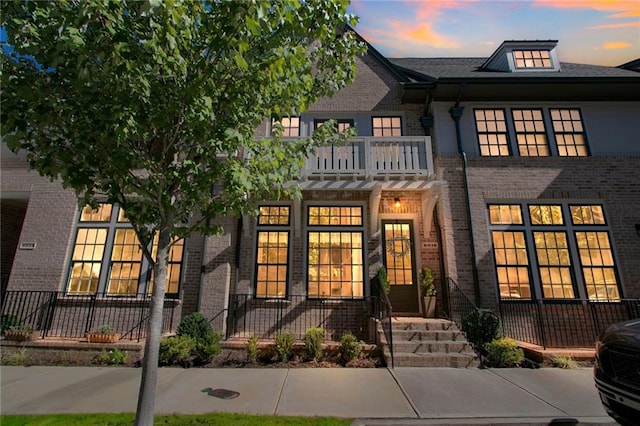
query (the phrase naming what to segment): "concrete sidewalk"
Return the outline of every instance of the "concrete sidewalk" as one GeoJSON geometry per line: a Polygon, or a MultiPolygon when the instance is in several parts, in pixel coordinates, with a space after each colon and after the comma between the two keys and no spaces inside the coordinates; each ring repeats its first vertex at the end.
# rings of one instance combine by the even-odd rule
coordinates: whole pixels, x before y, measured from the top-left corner
{"type": "MultiPolygon", "coordinates": [[[[573,418],[582,423],[616,425],[602,407],[594,386],[591,369],[564,370],[548,368],[540,369],[468,369],[434,368],[358,369],[198,369],[160,368],[155,410],[158,414],[230,412],[271,415],[321,416],[355,418],[354,425],[479,424],[546,424],[559,419],[573,418]],[[223,399],[210,395],[210,390],[223,389],[238,392],[238,397],[223,399]]],[[[0,370],[1,379],[0,410],[2,414],[80,413],[100,412],[135,412],[141,370],[133,368],[99,367],[18,367],[2,366],[0,370]]]]}

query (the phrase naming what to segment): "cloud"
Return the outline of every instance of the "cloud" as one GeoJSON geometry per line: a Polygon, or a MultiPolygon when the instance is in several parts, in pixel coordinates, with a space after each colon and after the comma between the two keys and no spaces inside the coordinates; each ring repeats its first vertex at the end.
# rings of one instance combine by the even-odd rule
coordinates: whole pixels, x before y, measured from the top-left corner
{"type": "Polygon", "coordinates": [[[626,28],[640,27],[640,21],[635,21],[633,22],[627,22],[621,23],[607,24],[589,27],[587,28],[590,29],[605,29],[626,28]]]}
{"type": "Polygon", "coordinates": [[[390,21],[389,24],[394,31],[390,32],[390,34],[394,34],[398,39],[414,43],[427,45],[438,48],[457,48],[461,47],[460,43],[436,32],[432,27],[432,23],[428,22],[420,23],[416,25],[407,25],[407,22],[397,21],[390,21]]]}
{"type": "Polygon", "coordinates": [[[458,9],[466,7],[471,3],[478,1],[476,0],[445,0],[429,1],[403,0],[403,3],[414,8],[416,12],[416,17],[420,20],[437,17],[446,9],[458,9]]]}
{"type": "Polygon", "coordinates": [[[611,12],[610,18],[623,18],[640,17],[640,3],[636,0],[534,0],[533,6],[567,9],[588,9],[606,12],[611,12]]]}
{"type": "Polygon", "coordinates": [[[614,41],[610,42],[606,42],[601,45],[602,46],[595,47],[595,49],[613,50],[624,49],[632,47],[632,44],[628,42],[622,41],[614,41]]]}

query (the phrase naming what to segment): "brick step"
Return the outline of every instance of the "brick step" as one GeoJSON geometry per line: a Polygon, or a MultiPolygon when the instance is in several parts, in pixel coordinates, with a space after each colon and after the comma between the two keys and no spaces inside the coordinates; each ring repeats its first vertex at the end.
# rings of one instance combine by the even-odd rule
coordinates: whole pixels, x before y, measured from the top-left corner
{"type": "Polygon", "coordinates": [[[440,330],[444,330],[459,331],[458,327],[451,321],[443,319],[424,318],[424,319],[417,318],[417,319],[406,320],[404,319],[399,320],[395,319],[392,322],[392,326],[393,330],[431,330],[435,331],[440,330]]]}
{"type": "MultiPolygon", "coordinates": [[[[462,332],[455,330],[456,331],[448,330],[393,330],[393,336],[394,342],[407,341],[417,342],[440,341],[466,341],[465,337],[462,332]]],[[[380,333],[384,333],[381,330],[380,333]]]]}
{"type": "Polygon", "coordinates": [[[465,341],[452,341],[430,342],[431,341],[419,342],[394,341],[394,353],[447,353],[465,353],[473,355],[475,354],[470,344],[465,341]]]}
{"type": "MultiPolygon", "coordinates": [[[[410,353],[394,353],[394,367],[440,367],[463,368],[475,368],[479,366],[480,362],[475,353],[471,354],[433,353],[422,353],[418,354],[410,353]]],[[[385,350],[384,355],[387,365],[391,365],[390,354],[385,350]]]]}

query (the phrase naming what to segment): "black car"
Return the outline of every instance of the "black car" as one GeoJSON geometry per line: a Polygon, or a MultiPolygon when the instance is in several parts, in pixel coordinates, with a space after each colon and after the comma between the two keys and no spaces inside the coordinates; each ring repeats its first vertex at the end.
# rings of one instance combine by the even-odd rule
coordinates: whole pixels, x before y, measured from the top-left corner
{"type": "Polygon", "coordinates": [[[595,384],[603,404],[610,416],[623,425],[640,425],[640,318],[624,322],[613,325],[600,335],[596,343],[596,363],[594,369],[595,384]]]}

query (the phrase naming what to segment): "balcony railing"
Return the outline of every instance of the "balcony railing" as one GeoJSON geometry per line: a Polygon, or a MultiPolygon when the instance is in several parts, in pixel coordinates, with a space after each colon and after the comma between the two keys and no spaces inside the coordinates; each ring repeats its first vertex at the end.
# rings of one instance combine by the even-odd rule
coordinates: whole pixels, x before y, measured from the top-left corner
{"type": "Polygon", "coordinates": [[[302,178],[318,178],[336,176],[346,176],[358,179],[400,177],[427,177],[433,174],[433,161],[431,148],[430,137],[357,137],[342,145],[320,146],[314,155],[307,159],[305,168],[302,172],[302,178]]]}
{"type": "MultiPolygon", "coordinates": [[[[63,292],[47,291],[6,291],[2,303],[2,323],[29,325],[35,330],[40,330],[43,338],[64,338],[81,339],[85,337],[85,333],[103,326],[109,326],[121,335],[122,340],[140,340],[146,338],[149,312],[150,296],[144,295],[137,297],[112,297],[106,294],[70,295],[63,292]]],[[[164,303],[162,333],[175,331],[179,316],[179,301],[167,299],[164,303]]]]}

